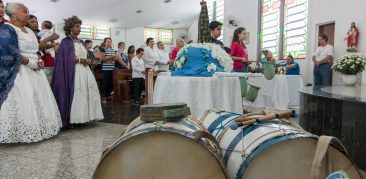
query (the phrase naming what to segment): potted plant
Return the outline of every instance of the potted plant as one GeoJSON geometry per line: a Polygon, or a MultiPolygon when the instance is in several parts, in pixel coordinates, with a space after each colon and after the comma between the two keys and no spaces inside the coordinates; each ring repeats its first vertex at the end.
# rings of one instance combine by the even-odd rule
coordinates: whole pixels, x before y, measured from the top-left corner
{"type": "Polygon", "coordinates": [[[366,61],[366,57],[359,53],[351,52],[337,59],[333,66],[334,71],[341,73],[342,75],[341,77],[346,86],[352,86],[356,84],[357,82],[357,74],[365,70],[366,61]]]}

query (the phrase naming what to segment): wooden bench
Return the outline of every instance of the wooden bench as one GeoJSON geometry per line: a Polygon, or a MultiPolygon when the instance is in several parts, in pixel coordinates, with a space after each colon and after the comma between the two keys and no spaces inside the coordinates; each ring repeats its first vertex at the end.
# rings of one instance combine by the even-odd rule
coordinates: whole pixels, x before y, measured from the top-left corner
{"type": "Polygon", "coordinates": [[[116,68],[113,71],[113,86],[114,90],[113,101],[116,102],[130,103],[131,98],[130,85],[132,78],[132,72],[122,71],[116,68]]]}

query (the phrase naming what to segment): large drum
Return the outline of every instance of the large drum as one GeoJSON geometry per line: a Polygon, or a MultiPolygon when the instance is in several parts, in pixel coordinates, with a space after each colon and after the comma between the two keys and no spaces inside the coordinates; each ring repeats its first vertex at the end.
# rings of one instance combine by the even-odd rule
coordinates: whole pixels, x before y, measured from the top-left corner
{"type": "MultiPolygon", "coordinates": [[[[201,118],[199,123],[217,138],[222,149],[224,162],[227,166],[227,170],[229,178],[264,179],[272,178],[281,179],[311,179],[312,165],[317,148],[318,136],[313,135],[303,130],[295,124],[278,120],[274,120],[263,122],[258,122],[253,125],[242,128],[238,128],[232,127],[233,122],[241,115],[218,110],[208,110],[201,118]]],[[[320,160],[320,178],[326,178],[326,176],[335,171],[344,170],[350,178],[362,178],[357,168],[345,153],[333,144],[326,150],[329,160],[320,160]]]]}
{"type": "MultiPolygon", "coordinates": [[[[221,151],[215,138],[210,134],[204,131],[198,124],[187,117],[178,118],[171,118],[170,123],[165,120],[152,122],[144,122],[149,121],[156,120],[160,114],[154,115],[151,114],[151,105],[149,105],[149,109],[144,111],[149,115],[141,114],[141,118],[145,117],[143,122],[139,117],[131,123],[121,137],[104,152],[101,161],[94,174],[93,178],[100,179],[145,179],[149,178],[164,179],[222,179],[226,178],[225,168],[223,165],[221,151]]],[[[176,111],[170,114],[176,115],[176,111]]],[[[145,107],[143,106],[141,112],[145,107]]]]}

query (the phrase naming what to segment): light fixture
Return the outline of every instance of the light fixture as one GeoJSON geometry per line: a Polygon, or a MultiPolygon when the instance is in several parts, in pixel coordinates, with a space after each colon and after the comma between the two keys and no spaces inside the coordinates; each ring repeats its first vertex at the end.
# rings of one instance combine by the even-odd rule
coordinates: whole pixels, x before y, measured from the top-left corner
{"type": "Polygon", "coordinates": [[[62,0],[51,0],[51,2],[57,3],[58,2],[62,0]]]}
{"type": "Polygon", "coordinates": [[[136,13],[142,13],[144,11],[140,10],[137,10],[136,13]]]}
{"type": "Polygon", "coordinates": [[[172,21],[171,23],[172,25],[176,25],[179,24],[179,21],[172,21]]]}
{"type": "Polygon", "coordinates": [[[114,23],[118,21],[117,19],[113,18],[109,20],[109,22],[114,23]]]}
{"type": "Polygon", "coordinates": [[[173,2],[170,0],[165,0],[162,2],[167,3],[173,2]]]}

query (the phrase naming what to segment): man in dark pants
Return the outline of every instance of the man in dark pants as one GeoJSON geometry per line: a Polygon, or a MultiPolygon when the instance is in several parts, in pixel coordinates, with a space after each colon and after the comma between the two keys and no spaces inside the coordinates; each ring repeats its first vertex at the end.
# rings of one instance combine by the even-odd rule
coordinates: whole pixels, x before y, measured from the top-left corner
{"type": "Polygon", "coordinates": [[[112,94],[113,88],[113,70],[115,67],[115,63],[119,61],[122,61],[122,58],[120,56],[116,55],[116,51],[112,48],[112,39],[110,38],[105,38],[103,43],[105,44],[105,48],[101,48],[100,51],[100,58],[102,62],[102,80],[103,78],[102,87],[102,103],[106,103],[107,102],[107,98],[110,99],[112,94]]]}
{"type": "Polygon", "coordinates": [[[314,85],[317,86],[322,85],[329,86],[331,81],[330,76],[331,78],[330,71],[331,67],[330,63],[333,59],[333,48],[332,46],[328,44],[328,37],[325,35],[320,35],[318,39],[320,45],[316,50],[313,56],[312,60],[314,63],[314,85]]]}

